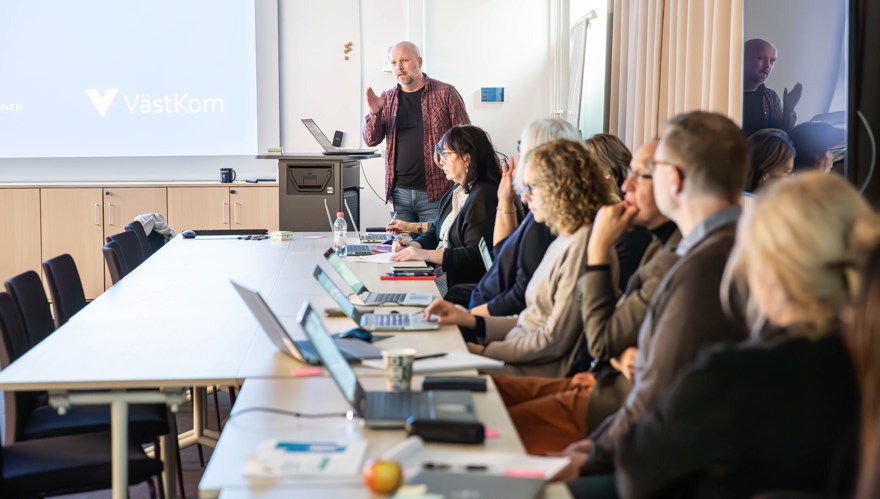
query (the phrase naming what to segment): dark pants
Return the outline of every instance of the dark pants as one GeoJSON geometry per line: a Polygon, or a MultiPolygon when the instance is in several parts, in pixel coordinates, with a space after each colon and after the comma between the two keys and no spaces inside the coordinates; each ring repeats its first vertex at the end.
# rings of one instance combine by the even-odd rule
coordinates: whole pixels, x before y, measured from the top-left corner
{"type": "Polygon", "coordinates": [[[398,220],[409,222],[423,222],[430,223],[435,221],[439,206],[439,201],[430,202],[426,191],[396,186],[392,192],[392,200],[396,214],[398,220]]]}

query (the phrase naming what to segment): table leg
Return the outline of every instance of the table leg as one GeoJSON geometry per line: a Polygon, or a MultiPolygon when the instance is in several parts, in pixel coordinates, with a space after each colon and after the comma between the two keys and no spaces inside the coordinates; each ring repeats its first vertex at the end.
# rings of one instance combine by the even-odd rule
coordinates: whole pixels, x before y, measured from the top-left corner
{"type": "Polygon", "coordinates": [[[128,436],[128,403],[124,400],[117,399],[111,402],[111,435],[112,457],[112,495],[113,499],[128,499],[128,463],[127,458],[128,436]]]}

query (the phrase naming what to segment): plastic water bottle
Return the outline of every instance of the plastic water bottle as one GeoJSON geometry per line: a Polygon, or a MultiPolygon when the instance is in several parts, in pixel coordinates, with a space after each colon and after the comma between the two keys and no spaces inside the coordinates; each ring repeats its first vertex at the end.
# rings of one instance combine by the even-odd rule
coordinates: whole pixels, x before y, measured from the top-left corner
{"type": "Polygon", "coordinates": [[[337,212],[337,218],[333,224],[334,238],[333,246],[335,251],[341,258],[345,258],[347,253],[347,224],[345,219],[344,212],[337,212]]]}

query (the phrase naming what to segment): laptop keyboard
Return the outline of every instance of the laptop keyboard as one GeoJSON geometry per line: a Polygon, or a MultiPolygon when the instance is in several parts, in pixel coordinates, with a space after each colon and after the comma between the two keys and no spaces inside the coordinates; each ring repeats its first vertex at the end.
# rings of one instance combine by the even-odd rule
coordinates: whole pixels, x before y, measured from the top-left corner
{"type": "Polygon", "coordinates": [[[372,325],[378,327],[406,327],[411,325],[411,316],[408,314],[372,314],[372,325]]]}
{"type": "Polygon", "coordinates": [[[398,419],[404,420],[410,416],[419,417],[431,416],[431,405],[429,399],[424,393],[418,392],[367,392],[367,408],[366,413],[369,418],[375,418],[398,419]]]}
{"type": "Polygon", "coordinates": [[[369,301],[372,303],[391,303],[402,304],[406,298],[406,293],[393,293],[371,292],[369,296],[369,301]]]}
{"type": "Polygon", "coordinates": [[[367,245],[363,244],[349,244],[346,249],[347,255],[352,256],[368,256],[372,254],[371,247],[367,245]]]}
{"type": "Polygon", "coordinates": [[[367,243],[382,243],[389,240],[394,239],[394,236],[386,233],[367,233],[360,236],[361,241],[367,243]]]}

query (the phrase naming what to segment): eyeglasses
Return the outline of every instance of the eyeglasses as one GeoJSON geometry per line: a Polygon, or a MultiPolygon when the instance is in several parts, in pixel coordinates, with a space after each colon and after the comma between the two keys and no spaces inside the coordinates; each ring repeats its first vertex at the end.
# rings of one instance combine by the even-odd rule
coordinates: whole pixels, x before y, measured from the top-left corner
{"type": "Polygon", "coordinates": [[[671,162],[649,158],[644,161],[645,167],[645,173],[642,175],[649,175],[652,179],[655,169],[656,165],[660,165],[664,164],[672,167],[676,169],[681,177],[685,179],[685,171],[681,166],[671,162]]]}
{"type": "Polygon", "coordinates": [[[449,156],[456,153],[452,151],[442,149],[438,144],[434,150],[433,158],[435,163],[440,167],[441,161],[447,160],[449,156]]]}
{"type": "Polygon", "coordinates": [[[537,189],[542,187],[541,184],[524,182],[523,181],[522,186],[524,193],[528,194],[529,195],[533,195],[533,192],[537,189]]]}
{"type": "Polygon", "coordinates": [[[649,180],[653,178],[653,174],[646,171],[641,173],[634,170],[628,167],[626,171],[627,177],[631,177],[640,180],[649,180]]]}

